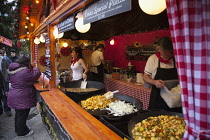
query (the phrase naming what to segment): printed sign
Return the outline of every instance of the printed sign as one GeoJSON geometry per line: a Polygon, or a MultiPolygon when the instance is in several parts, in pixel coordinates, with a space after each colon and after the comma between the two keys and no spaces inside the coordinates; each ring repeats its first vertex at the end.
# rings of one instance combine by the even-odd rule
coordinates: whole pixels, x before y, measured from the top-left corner
{"type": "Polygon", "coordinates": [[[131,10],[131,0],[99,0],[85,9],[83,13],[84,17],[84,24],[91,23],[102,19],[116,15],[127,11],[131,10]]]}
{"type": "Polygon", "coordinates": [[[74,16],[73,15],[71,16],[59,23],[58,24],[58,31],[59,33],[64,32],[71,30],[75,28],[74,23],[74,16]]]}
{"type": "Polygon", "coordinates": [[[6,38],[2,36],[0,36],[0,42],[11,47],[12,47],[12,40],[6,38]]]}
{"type": "Polygon", "coordinates": [[[156,46],[153,44],[145,44],[140,47],[139,48],[139,60],[143,61],[147,61],[147,60],[151,55],[156,53],[156,46]]]}
{"type": "Polygon", "coordinates": [[[126,46],[126,60],[139,60],[139,49],[133,45],[130,45],[126,46]]]}
{"type": "Polygon", "coordinates": [[[139,46],[141,47],[135,47],[134,45],[130,45],[126,46],[126,60],[130,60],[143,61],[147,61],[147,60],[151,55],[156,53],[156,46],[153,44],[145,44],[143,45],[139,46]]]}
{"type": "Polygon", "coordinates": [[[50,41],[49,37],[46,37],[45,41],[45,45],[50,45],[50,41]]]}

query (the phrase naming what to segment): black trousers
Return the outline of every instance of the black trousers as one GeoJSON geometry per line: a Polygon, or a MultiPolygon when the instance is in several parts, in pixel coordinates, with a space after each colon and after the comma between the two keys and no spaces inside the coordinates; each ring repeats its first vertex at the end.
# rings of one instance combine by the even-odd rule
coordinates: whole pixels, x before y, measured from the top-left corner
{"type": "Polygon", "coordinates": [[[29,129],[26,124],[26,121],[30,111],[30,109],[23,110],[19,110],[15,109],[16,114],[15,115],[15,131],[18,136],[23,136],[29,133],[30,130],[29,129]]]}
{"type": "Polygon", "coordinates": [[[6,95],[2,95],[1,97],[0,95],[0,114],[2,114],[4,110],[5,113],[10,112],[11,112],[11,108],[9,106],[8,108],[7,101],[7,96],[6,95]]]}

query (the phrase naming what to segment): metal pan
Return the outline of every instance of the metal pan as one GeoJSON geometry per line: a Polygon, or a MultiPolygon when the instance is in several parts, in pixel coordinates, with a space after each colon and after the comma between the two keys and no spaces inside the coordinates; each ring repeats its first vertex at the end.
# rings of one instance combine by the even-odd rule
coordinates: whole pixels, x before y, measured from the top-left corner
{"type": "Polygon", "coordinates": [[[132,136],[132,130],[138,122],[144,121],[143,120],[148,118],[149,117],[155,117],[161,115],[166,115],[177,116],[181,118],[183,118],[183,114],[174,112],[170,112],[162,110],[148,110],[144,111],[140,112],[140,113],[132,118],[128,123],[128,131],[131,138],[132,136]]]}
{"type": "Polygon", "coordinates": [[[96,88],[99,90],[88,92],[70,92],[66,91],[66,88],[79,88],[81,87],[81,83],[82,81],[78,80],[80,81],[74,81],[67,83],[61,83],[60,86],[60,90],[62,91],[69,97],[74,101],[77,103],[82,100],[86,99],[93,96],[94,95],[100,94],[104,93],[105,89],[105,88],[104,84],[96,81],[87,81],[87,85],[86,88],[96,88]]]}
{"type": "MultiPolygon", "coordinates": [[[[100,117],[104,117],[108,119],[121,119],[121,117],[129,116],[133,116],[135,114],[136,116],[136,113],[129,114],[122,116],[115,116],[111,114],[108,114],[111,112],[108,110],[102,110],[98,109],[93,111],[92,110],[84,109],[92,115],[98,116],[100,117]]],[[[136,98],[134,98],[134,97],[122,94],[115,93],[114,96],[116,98],[123,101],[134,104],[136,107],[138,111],[142,110],[143,105],[141,101],[136,98]]],[[[80,105],[81,105],[81,102],[77,103],[80,105]]]]}

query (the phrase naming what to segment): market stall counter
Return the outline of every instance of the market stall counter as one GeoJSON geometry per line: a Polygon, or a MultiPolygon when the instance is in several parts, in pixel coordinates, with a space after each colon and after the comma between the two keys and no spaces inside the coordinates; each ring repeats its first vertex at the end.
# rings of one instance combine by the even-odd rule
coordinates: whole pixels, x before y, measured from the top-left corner
{"type": "Polygon", "coordinates": [[[115,133],[102,123],[94,117],[87,112],[81,107],[62,92],[58,89],[57,88],[53,88],[49,91],[45,91],[40,93],[43,99],[42,111],[43,111],[42,117],[44,118],[45,124],[45,125],[51,134],[49,135],[54,139],[72,139],[79,140],[84,139],[105,140],[114,140],[112,139],[119,140],[123,139],[115,133]]]}
{"type": "Polygon", "coordinates": [[[143,85],[136,85],[136,83],[129,82],[120,80],[116,80],[110,77],[105,79],[105,85],[106,91],[112,91],[119,90],[121,94],[123,94],[131,96],[136,98],[140,100],[143,104],[143,108],[141,109],[146,110],[148,109],[148,108],[150,96],[151,89],[149,88],[144,88],[143,85]]]}

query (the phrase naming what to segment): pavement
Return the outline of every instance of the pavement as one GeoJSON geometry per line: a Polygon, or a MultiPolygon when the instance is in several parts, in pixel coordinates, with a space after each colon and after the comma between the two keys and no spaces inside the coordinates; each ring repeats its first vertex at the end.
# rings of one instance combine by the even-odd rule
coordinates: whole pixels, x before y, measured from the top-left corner
{"type": "Polygon", "coordinates": [[[36,107],[32,108],[31,108],[27,121],[27,126],[33,130],[34,132],[32,135],[25,137],[24,138],[16,135],[14,126],[15,122],[14,121],[15,111],[16,110],[12,109],[12,116],[10,117],[8,117],[5,113],[0,116],[0,140],[51,140],[51,138],[48,133],[43,123],[42,124],[42,119],[39,112],[36,107]]]}

